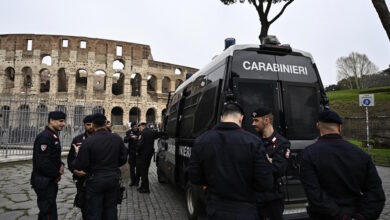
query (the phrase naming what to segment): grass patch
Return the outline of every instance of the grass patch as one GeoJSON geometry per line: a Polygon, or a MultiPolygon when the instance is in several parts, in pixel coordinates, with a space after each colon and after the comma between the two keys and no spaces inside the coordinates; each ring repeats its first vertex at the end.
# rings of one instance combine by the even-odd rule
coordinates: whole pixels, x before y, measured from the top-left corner
{"type": "Polygon", "coordinates": [[[329,100],[331,109],[337,111],[343,117],[365,117],[365,108],[359,106],[359,94],[375,93],[375,107],[369,107],[369,111],[371,116],[389,116],[390,100],[390,86],[387,87],[382,87],[363,89],[357,90],[359,89],[346,90],[332,91],[326,93],[329,100]]]}
{"type": "Polygon", "coordinates": [[[390,149],[384,149],[370,148],[370,150],[366,149],[368,148],[364,146],[363,148],[362,143],[362,141],[354,139],[348,139],[348,141],[355,145],[359,147],[364,151],[370,155],[373,161],[376,165],[386,166],[390,166],[390,149]]]}

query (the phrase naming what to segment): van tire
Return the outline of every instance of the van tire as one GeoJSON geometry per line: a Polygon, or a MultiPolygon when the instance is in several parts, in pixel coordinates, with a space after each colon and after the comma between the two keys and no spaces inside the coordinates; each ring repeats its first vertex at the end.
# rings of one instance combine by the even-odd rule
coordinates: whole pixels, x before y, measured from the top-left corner
{"type": "Polygon", "coordinates": [[[200,209],[200,203],[195,192],[194,186],[189,182],[187,182],[185,191],[186,207],[187,215],[189,220],[194,220],[198,219],[198,217],[200,209]]]}
{"type": "Polygon", "coordinates": [[[161,167],[160,169],[157,165],[157,178],[159,183],[166,183],[167,181],[166,177],[165,176],[165,175],[161,169],[161,167]]]}

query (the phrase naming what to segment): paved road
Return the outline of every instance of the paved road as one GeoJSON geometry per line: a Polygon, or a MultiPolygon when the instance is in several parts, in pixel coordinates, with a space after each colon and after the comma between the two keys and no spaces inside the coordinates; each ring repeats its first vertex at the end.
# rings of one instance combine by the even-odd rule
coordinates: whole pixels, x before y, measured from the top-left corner
{"type": "MultiPolygon", "coordinates": [[[[171,184],[159,184],[157,180],[155,163],[152,163],[150,176],[151,190],[151,194],[139,194],[134,187],[128,187],[127,166],[123,167],[127,194],[127,199],[118,207],[120,219],[186,219],[184,197],[182,191],[175,189],[171,184]]],[[[0,220],[27,219],[37,219],[37,215],[38,211],[36,203],[36,194],[30,187],[29,181],[31,169],[31,161],[25,162],[13,163],[8,165],[0,164],[0,220]]],[[[73,202],[76,191],[69,171],[67,170],[60,183],[57,201],[59,219],[81,219],[81,214],[78,208],[73,208],[73,202]]],[[[390,198],[390,168],[378,167],[379,173],[383,181],[383,185],[385,189],[387,198],[390,198]]],[[[381,217],[382,220],[390,219],[390,202],[388,201],[381,217]]]]}

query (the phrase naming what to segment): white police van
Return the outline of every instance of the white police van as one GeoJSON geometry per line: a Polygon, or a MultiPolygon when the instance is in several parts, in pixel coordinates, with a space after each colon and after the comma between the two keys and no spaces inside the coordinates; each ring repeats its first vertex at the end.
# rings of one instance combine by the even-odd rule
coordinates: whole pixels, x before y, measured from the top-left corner
{"type": "Polygon", "coordinates": [[[192,185],[188,180],[187,167],[194,141],[201,134],[214,126],[220,119],[219,115],[224,102],[228,99],[234,99],[242,105],[245,113],[243,128],[251,132],[256,133],[251,124],[251,112],[260,106],[266,106],[273,109],[274,119],[274,126],[279,133],[291,141],[291,155],[286,180],[285,219],[296,219],[305,216],[305,208],[306,198],[298,177],[299,167],[299,154],[303,148],[313,143],[319,135],[315,125],[319,111],[328,107],[328,101],[314,60],[309,53],[294,49],[287,45],[281,45],[275,38],[266,38],[262,45],[229,45],[229,38],[225,51],[214,59],[206,66],[193,75],[177,88],[175,92],[170,96],[164,116],[163,129],[168,134],[168,138],[159,140],[159,146],[156,159],[158,178],[160,182],[167,180],[175,185],[185,189],[188,219],[196,219],[204,203],[204,194],[200,187],[192,185]]]}

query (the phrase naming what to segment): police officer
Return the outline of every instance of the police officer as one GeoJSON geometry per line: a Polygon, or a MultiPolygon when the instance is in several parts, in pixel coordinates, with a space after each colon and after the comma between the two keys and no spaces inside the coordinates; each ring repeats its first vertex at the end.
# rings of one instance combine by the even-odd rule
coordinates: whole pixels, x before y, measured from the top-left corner
{"type": "Polygon", "coordinates": [[[76,182],[77,193],[75,199],[74,204],[75,206],[80,208],[82,213],[83,219],[86,219],[85,196],[86,192],[85,183],[85,178],[81,172],[77,170],[74,169],[72,164],[74,160],[75,160],[81,146],[84,141],[93,134],[94,130],[92,123],[92,115],[87,115],[83,120],[85,132],[75,137],[72,141],[68,155],[67,160],[68,167],[71,172],[73,173],[73,178],[76,182]]]}
{"type": "Polygon", "coordinates": [[[319,114],[317,125],[321,135],[317,142],[307,147],[303,152],[301,158],[300,177],[309,202],[308,213],[311,219],[321,220],[324,219],[353,219],[370,220],[378,218],[384,206],[385,198],[380,177],[379,177],[375,166],[368,155],[356,146],[343,139],[341,135],[342,121],[338,114],[331,110],[325,110],[319,114]]]}
{"type": "Polygon", "coordinates": [[[141,187],[137,189],[140,193],[150,193],[149,184],[148,174],[150,165],[151,164],[151,160],[154,154],[154,141],[163,135],[163,133],[152,130],[148,128],[146,123],[142,122],[139,126],[139,131],[140,131],[138,139],[136,145],[136,150],[137,154],[136,158],[137,164],[137,173],[139,168],[141,179],[141,187]]]}
{"type": "Polygon", "coordinates": [[[128,186],[138,186],[139,182],[139,176],[137,175],[136,166],[136,142],[138,138],[139,134],[138,126],[135,122],[131,122],[131,129],[126,132],[126,136],[124,138],[124,143],[128,143],[128,154],[129,152],[128,160],[130,172],[130,178],[131,182],[128,186]]]}
{"type": "Polygon", "coordinates": [[[221,122],[212,129],[206,132],[197,138],[192,149],[188,169],[189,178],[192,184],[207,186],[207,200],[206,202],[208,219],[258,219],[255,191],[259,191],[270,190],[273,185],[272,168],[266,158],[262,141],[257,137],[241,128],[243,117],[243,111],[237,103],[231,102],[224,105],[221,118],[221,122]]]}
{"type": "Polygon", "coordinates": [[[274,117],[271,109],[266,107],[261,107],[252,113],[253,120],[252,125],[259,134],[264,144],[267,158],[272,165],[274,181],[274,187],[269,191],[257,193],[257,203],[260,219],[283,220],[284,202],[284,185],[283,181],[288,163],[288,159],[291,145],[289,141],[273,129],[273,119],[274,117]]]}
{"type": "Polygon", "coordinates": [[[61,160],[61,147],[58,132],[64,129],[66,114],[60,111],[49,112],[48,121],[48,126],[35,138],[33,149],[33,168],[31,178],[31,184],[37,195],[37,200],[39,211],[38,219],[57,219],[57,209],[56,200],[58,189],[58,184],[64,171],[64,164],[61,160]]]}
{"type": "Polygon", "coordinates": [[[79,151],[78,155],[73,163],[73,169],[87,173],[88,173],[86,185],[86,189],[87,219],[117,219],[117,201],[119,194],[119,187],[120,171],[119,167],[126,163],[127,159],[127,150],[123,142],[121,137],[106,130],[105,126],[106,122],[106,117],[102,114],[98,113],[93,116],[92,121],[95,133],[84,141],[79,151]]]}

